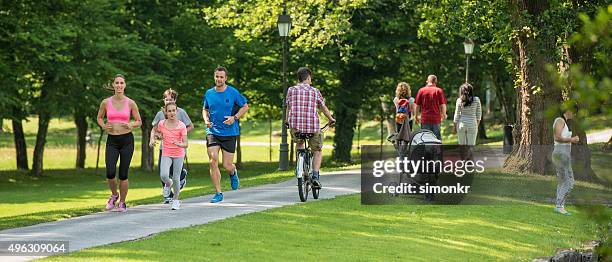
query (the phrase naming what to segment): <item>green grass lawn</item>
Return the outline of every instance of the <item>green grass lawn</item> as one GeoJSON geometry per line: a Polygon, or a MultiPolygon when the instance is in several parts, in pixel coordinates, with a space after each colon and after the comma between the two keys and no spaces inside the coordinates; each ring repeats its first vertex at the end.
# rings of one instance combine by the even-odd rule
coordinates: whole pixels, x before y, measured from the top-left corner
{"type": "MultiPolygon", "coordinates": [[[[246,215],[196,227],[165,232],[144,240],[121,243],[89,249],[66,256],[49,258],[53,260],[124,260],[141,261],[170,259],[179,261],[210,260],[227,260],[229,247],[238,247],[231,258],[237,260],[311,260],[329,258],[336,260],[412,260],[418,261],[447,260],[528,260],[539,256],[552,255],[557,248],[578,247],[582,241],[596,238],[596,228],[581,209],[570,208],[576,215],[569,217],[552,214],[551,204],[542,204],[554,196],[555,178],[510,175],[492,171],[477,182],[483,184],[485,190],[473,195],[476,200],[511,202],[514,204],[447,206],[424,205],[362,206],[357,195],[342,197],[332,200],[318,201],[246,215]],[[180,256],[165,257],[170,253],[180,256]]],[[[73,217],[101,211],[109,195],[104,174],[104,147],[101,151],[100,168],[95,174],[96,147],[87,147],[86,169],[78,170],[73,168],[76,156],[74,123],[65,119],[54,119],[51,123],[45,155],[45,176],[33,177],[15,170],[15,157],[11,133],[0,134],[0,229],[12,228],[73,217]]],[[[268,146],[243,146],[243,166],[241,170],[241,185],[246,187],[293,179],[292,171],[278,172],[278,136],[274,136],[271,154],[268,146]]],[[[158,171],[148,172],[140,170],[140,136],[136,134],[137,141],[130,174],[129,206],[161,202],[161,194],[158,171]]],[[[192,197],[213,193],[208,173],[208,161],[203,144],[192,143],[188,151],[190,169],[188,186],[181,197],[192,197]]],[[[243,127],[243,141],[268,142],[268,126],[264,123],[244,122],[243,127]]],[[[579,197],[596,195],[598,199],[610,197],[611,189],[579,180],[572,194],[579,197]]],[[[593,155],[593,167],[600,179],[610,182],[609,153],[594,150],[593,155]]],[[[380,135],[378,123],[371,121],[362,125],[361,144],[377,144],[380,135]]],[[[37,121],[33,119],[25,124],[30,164],[37,121]]],[[[332,150],[324,149],[326,172],[338,169],[358,168],[358,165],[342,166],[328,161],[332,150]]],[[[492,125],[489,130],[490,140],[480,142],[495,143],[501,138],[501,126],[492,125]]],[[[189,135],[193,139],[204,138],[199,129],[189,135]]],[[[444,137],[445,144],[457,141],[453,134],[444,137]]],[[[225,175],[222,184],[225,191],[230,187],[225,175]]],[[[334,130],[330,130],[326,142],[330,145],[334,130]]],[[[408,196],[398,201],[418,201],[408,196]]],[[[278,123],[273,123],[273,129],[278,130],[278,123]]],[[[354,160],[359,157],[354,149],[354,160]]],[[[447,122],[444,129],[449,131],[447,122]]]]}
{"type": "Polygon", "coordinates": [[[579,212],[573,216],[567,217],[552,213],[550,206],[533,205],[479,206],[440,206],[424,205],[368,206],[361,205],[358,194],[329,200],[310,202],[236,217],[204,225],[164,232],[141,240],[118,243],[84,250],[64,256],[50,257],[44,261],[158,261],[166,259],[176,261],[217,261],[230,259],[240,261],[308,261],[319,260],[352,261],[528,261],[534,258],[553,254],[557,248],[579,247],[581,243],[595,238],[595,225],[579,212]]]}

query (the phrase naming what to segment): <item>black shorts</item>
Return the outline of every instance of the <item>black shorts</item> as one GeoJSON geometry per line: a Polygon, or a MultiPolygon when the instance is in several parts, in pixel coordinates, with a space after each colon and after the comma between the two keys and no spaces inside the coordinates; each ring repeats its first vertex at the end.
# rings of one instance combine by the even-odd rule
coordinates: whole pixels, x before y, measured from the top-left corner
{"type": "Polygon", "coordinates": [[[208,134],[206,137],[207,147],[216,146],[220,146],[222,150],[226,151],[230,153],[235,153],[236,144],[237,138],[236,136],[217,136],[212,134],[208,134]]]}

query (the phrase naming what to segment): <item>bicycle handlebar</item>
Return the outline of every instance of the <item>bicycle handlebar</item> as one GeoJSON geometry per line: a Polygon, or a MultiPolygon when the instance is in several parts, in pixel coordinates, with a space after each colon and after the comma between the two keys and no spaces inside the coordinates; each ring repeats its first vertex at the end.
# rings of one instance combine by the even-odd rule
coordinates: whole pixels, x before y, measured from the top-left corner
{"type": "Polygon", "coordinates": [[[321,128],[319,129],[322,131],[323,131],[330,127],[335,125],[335,121],[332,122],[331,120],[330,122],[328,122],[321,128]]]}
{"type": "MultiPolygon", "coordinates": [[[[323,131],[327,129],[332,126],[334,126],[336,122],[334,121],[329,121],[331,122],[327,122],[324,126],[319,129],[322,131],[323,131]]],[[[287,122],[285,122],[284,125],[286,128],[290,128],[289,123],[287,122]]]]}

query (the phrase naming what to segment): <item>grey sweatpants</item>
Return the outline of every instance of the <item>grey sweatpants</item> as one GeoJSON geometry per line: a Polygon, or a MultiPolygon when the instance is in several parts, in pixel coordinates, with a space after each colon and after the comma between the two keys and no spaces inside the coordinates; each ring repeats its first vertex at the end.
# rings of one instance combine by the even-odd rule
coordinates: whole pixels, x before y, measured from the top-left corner
{"type": "Polygon", "coordinates": [[[177,158],[165,156],[162,155],[160,165],[160,178],[166,185],[170,184],[172,179],[173,192],[174,194],[173,199],[177,200],[180,192],[180,176],[182,169],[183,165],[184,157],[177,158]],[[172,172],[174,175],[171,180],[169,176],[171,164],[173,168],[172,172]]]}
{"type": "Polygon", "coordinates": [[[570,145],[556,145],[553,151],[552,156],[552,160],[555,166],[558,179],[557,191],[556,198],[556,208],[564,207],[567,198],[570,192],[574,185],[574,177],[572,168],[571,163],[571,150],[570,145]]]}

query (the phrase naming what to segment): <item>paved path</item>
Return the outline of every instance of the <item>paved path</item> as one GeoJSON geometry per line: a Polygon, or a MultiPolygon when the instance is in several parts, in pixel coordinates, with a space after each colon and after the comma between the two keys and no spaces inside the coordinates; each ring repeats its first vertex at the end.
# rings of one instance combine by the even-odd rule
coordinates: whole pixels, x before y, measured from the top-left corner
{"type": "MultiPolygon", "coordinates": [[[[69,241],[69,247],[70,251],[141,238],[157,233],[177,228],[181,228],[199,225],[235,216],[293,204],[300,202],[295,185],[296,181],[292,179],[281,183],[251,187],[229,192],[224,192],[225,201],[219,204],[208,203],[213,195],[185,199],[182,203],[181,210],[171,211],[169,205],[158,204],[130,207],[126,213],[110,212],[103,212],[65,220],[0,231],[0,241],[59,240],[69,241]],[[173,219],[180,216],[181,219],[173,219]]],[[[340,195],[356,193],[360,192],[360,170],[351,170],[332,173],[321,177],[324,188],[321,192],[320,198],[325,199],[340,195]]],[[[0,257],[0,261],[27,261],[38,257],[26,257],[22,256],[0,257]]]]}
{"type": "Polygon", "coordinates": [[[612,129],[606,129],[608,130],[604,130],[591,133],[587,134],[587,141],[589,144],[598,143],[603,143],[608,142],[610,138],[612,135],[612,129]]]}

